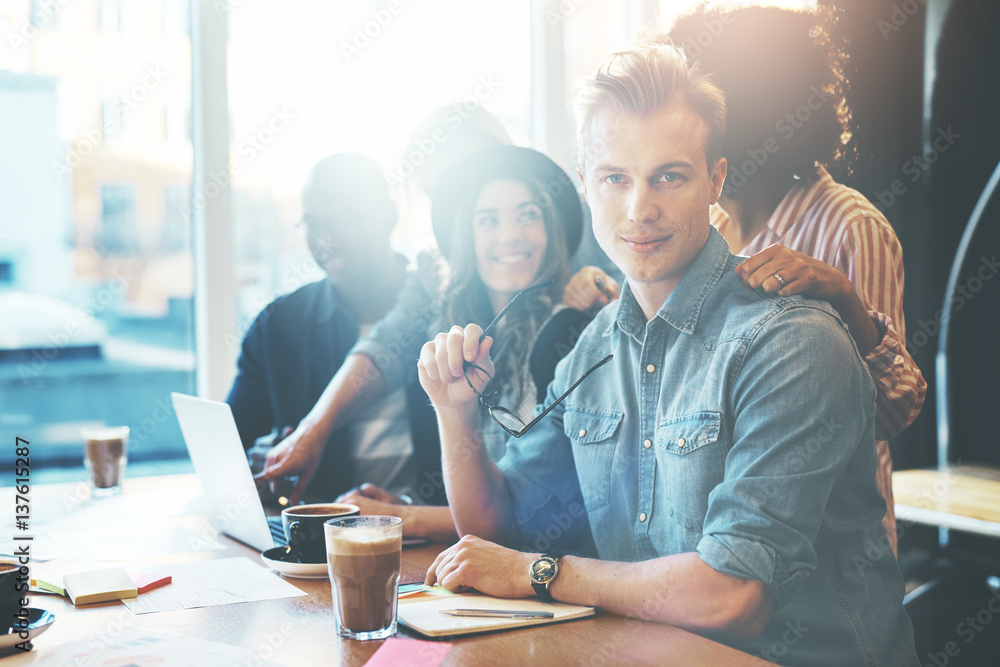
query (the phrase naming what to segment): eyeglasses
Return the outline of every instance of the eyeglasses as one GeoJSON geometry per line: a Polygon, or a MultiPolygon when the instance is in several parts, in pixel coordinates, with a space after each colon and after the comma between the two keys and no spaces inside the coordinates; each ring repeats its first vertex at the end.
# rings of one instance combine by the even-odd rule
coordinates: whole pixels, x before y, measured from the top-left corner
{"type": "MultiPolygon", "coordinates": [[[[464,375],[467,382],[476,394],[481,404],[495,421],[508,433],[515,437],[520,437],[526,433],[582,383],[589,375],[602,366],[612,360],[614,354],[609,354],[586,372],[559,397],[527,424],[514,412],[497,404],[499,397],[499,388],[493,377],[483,368],[471,362],[464,362],[464,375]]],[[[529,292],[553,284],[553,279],[527,288],[516,294],[504,308],[484,330],[480,339],[481,343],[492,329],[521,296],[529,292]]]]}

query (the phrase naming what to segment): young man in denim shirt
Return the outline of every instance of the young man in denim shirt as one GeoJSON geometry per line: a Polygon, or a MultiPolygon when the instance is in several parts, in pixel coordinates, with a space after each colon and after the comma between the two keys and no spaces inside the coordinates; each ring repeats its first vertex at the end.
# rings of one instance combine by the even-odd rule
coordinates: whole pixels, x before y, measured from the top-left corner
{"type": "Polygon", "coordinates": [[[910,621],[902,606],[903,582],[892,552],[872,553],[886,506],[875,485],[874,386],[844,324],[826,302],[748,291],[734,270],[739,260],[709,223],[709,206],[718,200],[727,166],[720,154],[725,114],[721,91],[692,71],[673,46],[649,45],[611,56],[584,86],[578,100],[582,179],[599,243],[628,279],[620,300],[604,308],[560,365],[545,401],[548,407],[607,354],[615,355],[525,434],[511,443],[499,465],[490,463],[477,430],[476,396],[466,379],[469,361],[492,372],[491,343],[475,324],[440,334],[420,352],[420,380],[437,409],[447,492],[462,541],[440,554],[426,577],[453,589],[467,586],[501,597],[541,596],[676,625],[715,637],[769,660],[808,665],[918,665],[910,621]]]}

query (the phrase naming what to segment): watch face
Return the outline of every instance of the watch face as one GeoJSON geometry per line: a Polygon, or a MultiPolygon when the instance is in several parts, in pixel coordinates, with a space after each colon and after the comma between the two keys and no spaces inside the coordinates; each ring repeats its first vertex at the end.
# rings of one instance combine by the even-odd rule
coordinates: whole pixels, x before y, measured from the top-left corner
{"type": "Polygon", "coordinates": [[[556,561],[547,557],[542,557],[532,563],[530,574],[532,581],[542,584],[549,582],[555,577],[558,567],[556,561]]]}

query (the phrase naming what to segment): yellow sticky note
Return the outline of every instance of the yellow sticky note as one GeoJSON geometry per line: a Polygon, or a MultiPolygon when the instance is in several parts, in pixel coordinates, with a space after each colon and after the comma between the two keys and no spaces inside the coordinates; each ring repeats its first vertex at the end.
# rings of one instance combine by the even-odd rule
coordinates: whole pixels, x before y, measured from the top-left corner
{"type": "Polygon", "coordinates": [[[63,577],[66,592],[75,605],[138,597],[138,593],[135,584],[124,569],[119,568],[101,570],[68,574],[63,577]]]}

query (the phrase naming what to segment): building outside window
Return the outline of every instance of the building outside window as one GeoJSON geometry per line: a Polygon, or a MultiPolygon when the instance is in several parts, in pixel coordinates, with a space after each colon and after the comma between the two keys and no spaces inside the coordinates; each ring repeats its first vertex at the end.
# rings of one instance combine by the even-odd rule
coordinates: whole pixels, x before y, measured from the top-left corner
{"type": "MultiPolygon", "coordinates": [[[[193,279],[190,239],[176,222],[183,194],[190,191],[192,156],[189,123],[178,124],[169,143],[163,135],[168,87],[183,90],[182,104],[187,104],[191,90],[190,38],[187,32],[164,35],[161,18],[173,12],[185,17],[187,3],[135,2],[79,0],[64,2],[5,3],[0,9],[0,20],[18,36],[0,51],[0,218],[0,438],[11,442],[17,434],[32,441],[32,480],[83,479],[81,426],[124,425],[131,427],[130,475],[191,469],[180,432],[172,413],[164,413],[171,391],[194,393],[195,361],[192,327],[193,279]],[[37,29],[21,34],[16,27],[28,23],[37,29]]],[[[0,453],[0,467],[12,461],[6,450],[0,453]]]]}

